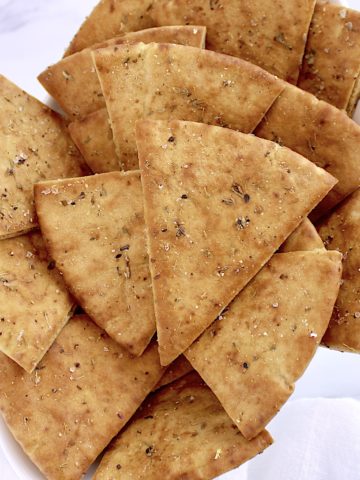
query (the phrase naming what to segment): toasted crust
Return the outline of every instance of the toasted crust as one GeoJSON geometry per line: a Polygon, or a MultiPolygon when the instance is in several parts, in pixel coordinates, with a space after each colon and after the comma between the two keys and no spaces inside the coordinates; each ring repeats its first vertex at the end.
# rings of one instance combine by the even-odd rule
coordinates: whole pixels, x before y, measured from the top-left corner
{"type": "Polygon", "coordinates": [[[328,212],[343,199],[359,187],[360,183],[360,127],[345,114],[334,107],[322,101],[317,100],[314,96],[295,87],[288,85],[277,100],[255,132],[260,137],[279,142],[304,156],[333,175],[339,182],[312,214],[309,219],[315,221],[328,212]]]}
{"type": "Polygon", "coordinates": [[[339,289],[341,277],[341,255],[337,252],[327,252],[323,249],[312,252],[300,252],[275,255],[270,261],[233,302],[219,320],[212,325],[185,354],[188,359],[216,395],[224,408],[246,438],[252,438],[261,432],[286,401],[293,391],[295,382],[303,373],[314,354],[329,323],[332,311],[339,289]]]}
{"type": "Polygon", "coordinates": [[[186,358],[181,355],[167,368],[163,376],[154,389],[154,391],[164,386],[172,383],[186,375],[191,372],[193,368],[186,358]]]}
{"type": "Polygon", "coordinates": [[[130,352],[136,355],[142,354],[155,332],[155,321],[149,264],[145,241],[142,189],[139,172],[124,173],[114,172],[84,178],[42,183],[35,186],[35,199],[40,225],[49,250],[72,293],[90,317],[116,341],[130,352]]]}
{"type": "Polygon", "coordinates": [[[188,122],[148,121],[138,122],[137,139],[144,195],[145,213],[150,255],[150,269],[152,275],[159,346],[162,365],[167,365],[186,349],[211,323],[266,262],[301,221],[334,185],[334,178],[293,152],[274,143],[222,128],[188,122]]]}
{"type": "Polygon", "coordinates": [[[34,374],[28,374],[4,355],[0,354],[0,410],[9,428],[25,452],[49,480],[80,480],[95,459],[127,422],[162,375],[156,346],[152,345],[140,359],[133,358],[85,316],[79,316],[72,319],[62,331],[34,374]]]}
{"type": "Polygon", "coordinates": [[[238,466],[261,452],[273,442],[266,430],[253,440],[248,441],[241,435],[224,411],[216,398],[196,373],[193,373],[150,396],[126,430],[118,437],[103,458],[95,475],[95,480],[121,479],[156,480],[163,478],[170,480],[188,479],[197,480],[209,480],[238,466]]]}
{"type": "Polygon", "coordinates": [[[4,77],[0,75],[0,107],[1,111],[0,124],[0,238],[10,238],[27,232],[37,226],[37,222],[33,200],[33,184],[40,180],[47,179],[79,176],[86,174],[81,156],[72,142],[65,125],[60,116],[13,84],[4,77]]]}
{"type": "Polygon", "coordinates": [[[280,248],[280,252],[285,253],[289,252],[304,251],[310,251],[318,249],[324,249],[324,246],[322,240],[313,224],[311,223],[309,219],[304,219],[301,223],[297,228],[288,238],[280,248]]]}
{"type": "Polygon", "coordinates": [[[343,255],[343,280],[330,325],[323,339],[323,344],[337,350],[360,353],[360,248],[359,244],[360,232],[360,189],[350,196],[332,213],[317,225],[319,233],[327,249],[340,251],[343,255]]]}

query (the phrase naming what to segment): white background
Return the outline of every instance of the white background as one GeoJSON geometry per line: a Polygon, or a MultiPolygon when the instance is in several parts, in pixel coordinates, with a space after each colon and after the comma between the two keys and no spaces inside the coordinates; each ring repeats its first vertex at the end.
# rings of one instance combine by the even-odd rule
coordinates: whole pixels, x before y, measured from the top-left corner
{"type": "MultiPolygon", "coordinates": [[[[98,0],[0,0],[0,72],[29,92],[43,101],[47,95],[36,79],[37,75],[50,64],[56,62],[62,55],[65,48],[83,20],[98,0]]],[[[292,400],[300,398],[313,397],[350,397],[360,399],[360,356],[332,352],[325,349],[319,349],[318,353],[304,376],[298,383],[292,400]]],[[[19,480],[10,466],[0,449],[0,480],[19,480]]],[[[360,0],[349,0],[348,4],[353,8],[360,10],[360,0]]],[[[232,474],[231,478],[243,478],[240,471],[236,474],[232,474]]],[[[36,473],[36,477],[27,476],[26,480],[32,480],[39,477],[36,473]]],[[[252,480],[264,480],[264,478],[256,478],[252,480]]],[[[303,479],[311,480],[310,476],[303,479]]],[[[349,479],[355,480],[354,475],[349,479]]]]}

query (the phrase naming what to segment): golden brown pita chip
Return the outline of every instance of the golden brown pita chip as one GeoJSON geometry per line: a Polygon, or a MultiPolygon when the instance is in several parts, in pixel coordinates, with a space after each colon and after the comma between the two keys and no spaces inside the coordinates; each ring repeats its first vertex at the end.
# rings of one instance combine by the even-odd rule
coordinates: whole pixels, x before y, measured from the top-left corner
{"type": "Polygon", "coordinates": [[[73,122],[69,126],[69,131],[73,141],[83,156],[88,165],[94,173],[105,173],[120,170],[120,165],[118,156],[117,156],[108,114],[105,108],[93,113],[78,121],[73,122]]]}
{"type": "Polygon", "coordinates": [[[35,186],[35,199],[40,225],[49,250],[68,287],[89,316],[116,341],[135,355],[140,355],[149,343],[155,332],[155,322],[149,262],[145,242],[145,232],[143,210],[143,196],[139,172],[124,173],[114,172],[83,178],[41,183],[35,186]]]}
{"type": "Polygon", "coordinates": [[[0,354],[0,410],[9,428],[25,452],[49,480],[80,480],[94,460],[128,421],[162,375],[157,350],[155,344],[149,347],[141,358],[133,358],[84,315],[72,319],[63,330],[33,375],[28,374],[4,355],[0,354]]]}
{"type": "Polygon", "coordinates": [[[342,6],[329,3],[318,2],[315,8],[315,12],[310,27],[307,44],[298,86],[303,89],[313,94],[320,99],[326,101],[340,109],[347,109],[350,117],[355,106],[357,99],[351,100],[360,71],[360,12],[347,9],[342,6]]]}
{"type": "Polygon", "coordinates": [[[77,150],[69,137],[66,126],[60,116],[0,75],[0,107],[1,111],[0,126],[0,238],[7,238],[19,235],[28,231],[37,226],[37,221],[33,201],[33,184],[40,180],[83,175],[87,172],[83,169],[82,160],[77,150]]]}
{"type": "Polygon", "coordinates": [[[39,75],[38,79],[51,96],[52,95],[67,114],[76,117],[83,117],[95,111],[105,107],[105,103],[96,71],[94,67],[91,55],[92,50],[111,46],[116,48],[117,45],[141,42],[147,43],[158,42],[188,45],[200,48],[204,47],[206,31],[205,27],[191,26],[171,26],[144,30],[127,34],[92,46],[65,58],[56,64],[49,67],[39,75]]]}
{"type": "Polygon", "coordinates": [[[10,357],[28,372],[32,372],[40,361],[72,314],[74,301],[66,289],[62,278],[54,267],[54,263],[47,254],[44,243],[40,234],[35,232],[15,238],[0,241],[0,303],[1,307],[0,320],[0,350],[10,357]]]}
{"type": "Polygon", "coordinates": [[[137,128],[137,140],[144,193],[145,213],[150,255],[150,269],[152,275],[160,356],[163,365],[167,365],[186,349],[212,322],[267,261],[302,220],[334,185],[335,179],[297,154],[274,143],[227,129],[189,122],[147,121],[139,122],[137,128]]]}
{"type": "Polygon", "coordinates": [[[360,184],[360,127],[345,114],[334,107],[322,101],[317,100],[314,96],[288,84],[255,132],[260,137],[275,141],[286,146],[304,156],[333,175],[339,182],[312,214],[310,218],[315,221],[330,210],[348,195],[358,188],[360,184]]]}
{"type": "Polygon", "coordinates": [[[152,44],[146,45],[137,45],[99,50],[93,53],[109,114],[118,156],[125,170],[137,168],[138,164],[135,136],[135,124],[137,120],[147,117],[166,120],[170,118],[194,121],[223,126],[249,133],[255,128],[284,87],[283,83],[259,68],[242,60],[204,50],[178,45],[152,44]],[[126,121],[123,120],[126,111],[126,121]]]}
{"type": "Polygon", "coordinates": [[[360,247],[359,243],[360,235],[360,189],[350,196],[331,214],[318,225],[318,230],[327,248],[331,250],[339,250],[343,255],[343,280],[340,291],[329,327],[323,339],[323,343],[327,346],[334,349],[360,353],[360,247]]]}
{"type": "Polygon", "coordinates": [[[149,397],[132,422],[114,442],[104,457],[95,475],[95,480],[123,479],[154,480],[161,478],[168,480],[190,479],[209,480],[242,464],[272,444],[272,437],[265,431],[254,439],[249,441],[242,436],[225,412],[215,396],[196,373],[192,373],[149,397]]]}
{"type": "Polygon", "coordinates": [[[286,401],[293,391],[295,382],[304,372],[314,354],[329,323],[332,311],[339,289],[341,277],[341,257],[340,253],[317,250],[312,252],[300,252],[275,255],[263,269],[239,295],[222,315],[190,348],[185,354],[192,364],[215,394],[228,414],[246,438],[252,438],[261,432],[286,401]]]}
{"type": "Polygon", "coordinates": [[[167,368],[165,373],[154,389],[154,391],[164,386],[172,383],[177,380],[181,378],[193,370],[193,368],[186,358],[182,354],[167,368]]]}
{"type": "Polygon", "coordinates": [[[317,249],[325,249],[321,238],[317,232],[316,229],[307,217],[288,238],[280,248],[280,252],[284,253],[288,252],[307,251],[311,251],[317,249]]]}

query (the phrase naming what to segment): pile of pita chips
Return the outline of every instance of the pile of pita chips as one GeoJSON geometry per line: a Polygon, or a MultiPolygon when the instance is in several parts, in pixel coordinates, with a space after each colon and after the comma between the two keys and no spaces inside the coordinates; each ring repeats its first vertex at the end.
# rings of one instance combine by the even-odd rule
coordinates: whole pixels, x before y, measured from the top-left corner
{"type": "Polygon", "coordinates": [[[149,120],[137,123],[137,141],[144,194],[145,216],[148,237],[160,357],[163,365],[167,365],[185,350],[212,322],[266,262],[301,221],[327,193],[335,183],[333,177],[293,152],[274,143],[227,129],[189,122],[157,122],[149,120]]]}
{"type": "Polygon", "coordinates": [[[196,373],[191,373],[182,379],[150,396],[127,428],[117,438],[103,458],[93,479],[98,480],[133,478],[139,480],[157,480],[162,477],[168,480],[189,479],[210,479],[236,467],[260,453],[272,443],[270,435],[265,431],[252,440],[246,440],[240,433],[225,412],[215,396],[196,373]]]}
{"type": "Polygon", "coordinates": [[[137,44],[100,50],[93,52],[94,58],[110,118],[116,149],[122,168],[126,170],[137,168],[138,162],[135,138],[135,123],[142,118],[187,120],[223,126],[242,131],[247,133],[253,131],[285,86],[274,77],[255,66],[241,60],[212,52],[185,46],[164,44],[137,44]]]}
{"type": "Polygon", "coordinates": [[[322,240],[313,224],[311,223],[309,219],[305,219],[297,228],[288,238],[280,248],[280,252],[284,253],[288,252],[305,251],[309,251],[317,249],[324,249],[324,246],[322,240]]]}
{"type": "Polygon", "coordinates": [[[348,114],[352,115],[360,94],[359,76],[360,72],[360,12],[348,9],[342,6],[320,1],[316,5],[314,15],[311,22],[305,54],[298,84],[300,88],[313,94],[320,99],[326,101],[340,109],[347,110],[348,114]]]}
{"type": "Polygon", "coordinates": [[[360,190],[358,190],[349,197],[332,213],[323,220],[317,227],[327,249],[340,251],[343,255],[343,280],[340,291],[329,327],[323,339],[323,343],[327,346],[339,350],[360,353],[360,247],[359,243],[360,235],[360,190]]]}
{"type": "Polygon", "coordinates": [[[33,374],[28,374],[8,358],[1,354],[0,363],[0,409],[13,435],[27,454],[49,480],[80,480],[97,457],[126,423],[134,413],[162,375],[156,345],[151,345],[141,358],[133,358],[85,316],[79,316],[72,319],[63,330],[39,366],[33,374]]]}
{"type": "Polygon", "coordinates": [[[112,47],[123,44],[158,42],[180,44],[203,48],[205,41],[206,29],[202,27],[190,26],[172,26],[149,29],[131,33],[97,44],[65,58],[56,64],[49,67],[37,77],[40,82],[69,116],[83,117],[106,106],[104,100],[99,82],[92,60],[91,51],[101,48],[112,47]]]}
{"type": "Polygon", "coordinates": [[[40,180],[56,178],[73,177],[83,175],[87,173],[83,166],[83,160],[70,138],[63,120],[60,116],[13,84],[4,77],[0,75],[0,106],[1,110],[0,127],[0,239],[16,236],[31,230],[37,226],[37,221],[33,201],[33,184],[40,180]]]}
{"type": "Polygon", "coordinates": [[[275,255],[265,267],[239,295],[223,314],[190,348],[185,355],[219,399],[224,408],[246,438],[252,438],[261,432],[286,401],[293,391],[294,383],[303,373],[314,354],[328,325],[339,289],[341,277],[341,253],[321,250],[310,252],[300,252],[275,255]]]}
{"type": "Polygon", "coordinates": [[[27,371],[31,373],[40,361],[72,314],[74,302],[67,290],[61,277],[54,267],[54,263],[48,255],[40,233],[28,233],[19,237],[0,241],[0,303],[1,307],[0,320],[0,350],[11,358],[27,371]]]}
{"type": "Polygon", "coordinates": [[[292,149],[326,170],[340,181],[311,215],[311,219],[315,221],[329,211],[347,196],[358,188],[360,184],[360,165],[359,161],[360,149],[360,126],[351,120],[345,113],[326,103],[317,99],[312,95],[288,84],[254,133],[260,137],[275,141],[292,149]]]}
{"type": "Polygon", "coordinates": [[[114,172],[82,178],[40,183],[35,186],[35,201],[41,229],[49,250],[68,287],[88,315],[116,341],[135,355],[141,355],[155,333],[155,323],[149,261],[145,245],[145,234],[142,190],[139,171],[126,173],[114,172]]]}

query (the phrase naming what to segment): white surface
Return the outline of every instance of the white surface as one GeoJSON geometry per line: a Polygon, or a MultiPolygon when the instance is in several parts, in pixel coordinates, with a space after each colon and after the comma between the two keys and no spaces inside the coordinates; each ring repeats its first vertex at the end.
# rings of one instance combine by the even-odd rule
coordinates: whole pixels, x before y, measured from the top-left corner
{"type": "MultiPolygon", "coordinates": [[[[234,472],[223,476],[223,480],[360,480],[359,471],[351,470],[352,474],[339,475],[336,469],[344,460],[348,466],[354,460],[354,456],[341,458],[337,454],[338,440],[349,444],[347,453],[360,456],[359,445],[351,442],[347,432],[359,432],[360,422],[360,414],[357,410],[356,416],[345,416],[345,413],[355,411],[360,406],[350,401],[328,400],[325,409],[317,403],[290,402],[271,424],[269,429],[276,439],[276,445],[247,465],[234,472]],[[304,446],[310,441],[305,434],[316,429],[318,435],[314,444],[327,445],[329,454],[326,458],[329,469],[315,477],[315,471],[303,469],[298,471],[287,464],[286,476],[281,476],[278,468],[286,457],[294,458],[295,444],[304,446]],[[313,415],[312,405],[316,405],[319,422],[314,421],[317,417],[313,415]],[[319,428],[323,423],[327,427],[325,437],[319,428]],[[309,427],[301,430],[303,424],[309,427]],[[300,429],[304,434],[299,436],[300,429]],[[315,422],[310,424],[309,418],[315,422]]],[[[64,50],[86,15],[87,15],[98,0],[0,0],[0,71],[28,92],[41,99],[46,98],[46,93],[36,79],[37,75],[50,64],[56,62],[62,55],[64,50]]],[[[298,383],[292,400],[307,397],[347,397],[360,398],[360,356],[339,353],[320,349],[305,375],[298,383]]],[[[43,478],[22,453],[1,420],[0,427],[0,474],[0,480],[38,480],[43,478]],[[10,466],[3,452],[13,462],[16,472],[10,466]]],[[[360,0],[347,0],[350,7],[360,10],[360,0]]],[[[308,449],[305,460],[317,460],[314,456],[317,452],[308,449]]]]}

